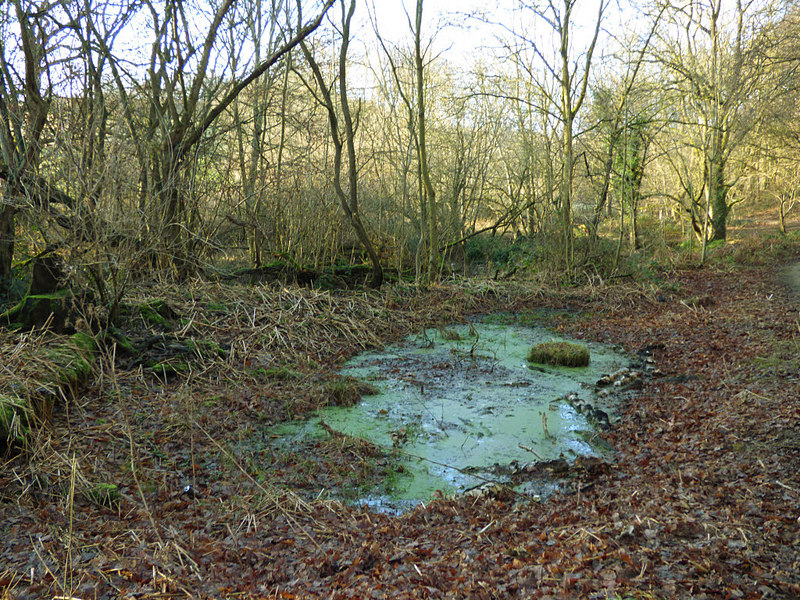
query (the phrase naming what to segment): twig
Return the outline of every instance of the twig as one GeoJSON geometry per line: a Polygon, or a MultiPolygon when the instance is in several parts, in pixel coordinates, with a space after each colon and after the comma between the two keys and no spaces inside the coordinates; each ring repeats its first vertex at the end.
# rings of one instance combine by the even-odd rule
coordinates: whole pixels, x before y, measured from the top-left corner
{"type": "Polygon", "coordinates": [[[526,446],[519,442],[518,447],[531,453],[539,459],[539,460],[544,462],[545,460],[542,456],[538,454],[535,450],[530,447],[526,446]]]}

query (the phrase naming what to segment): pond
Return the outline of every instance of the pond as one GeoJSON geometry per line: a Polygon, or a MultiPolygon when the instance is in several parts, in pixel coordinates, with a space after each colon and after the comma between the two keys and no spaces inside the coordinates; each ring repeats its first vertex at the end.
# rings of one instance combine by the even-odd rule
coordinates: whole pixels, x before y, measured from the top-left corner
{"type": "MultiPolygon", "coordinates": [[[[590,342],[591,361],[589,367],[573,368],[532,365],[525,359],[533,343],[562,339],[543,328],[473,323],[439,330],[431,329],[377,352],[368,352],[353,359],[342,368],[342,374],[372,383],[380,393],[364,397],[355,407],[322,409],[317,419],[280,430],[285,441],[314,434],[322,420],[334,430],[371,441],[400,455],[404,466],[390,496],[378,495],[361,499],[374,507],[392,509],[411,506],[437,495],[459,493],[488,481],[510,482],[512,473],[528,463],[596,455],[601,451],[586,440],[593,427],[575,407],[586,401],[597,406],[596,382],[604,375],[628,366],[630,359],[614,348],[590,342]]],[[[545,488],[525,491],[547,492],[545,488]]]]}

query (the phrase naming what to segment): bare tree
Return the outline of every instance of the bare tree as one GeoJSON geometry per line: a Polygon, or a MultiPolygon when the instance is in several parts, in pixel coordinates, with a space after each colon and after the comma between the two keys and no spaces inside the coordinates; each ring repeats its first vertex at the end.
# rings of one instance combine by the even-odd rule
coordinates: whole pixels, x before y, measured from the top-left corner
{"type": "Polygon", "coordinates": [[[50,199],[45,195],[36,194],[37,174],[41,152],[41,140],[50,106],[52,91],[51,79],[45,75],[49,67],[47,50],[51,40],[52,24],[42,10],[47,7],[23,3],[19,0],[15,0],[0,7],[0,109],[0,149],[2,153],[0,176],[4,182],[2,194],[3,200],[0,216],[0,286],[6,286],[12,277],[11,268],[16,236],[15,231],[16,215],[19,209],[31,202],[43,205],[50,199]],[[21,64],[21,72],[16,69],[21,64]]]}
{"type": "Polygon", "coordinates": [[[341,44],[338,57],[337,70],[339,88],[338,103],[338,110],[331,91],[333,84],[328,85],[317,61],[306,43],[301,42],[300,46],[313,74],[319,95],[318,101],[327,111],[332,142],[334,146],[334,163],[333,184],[342,208],[372,264],[372,273],[369,283],[371,287],[380,287],[383,280],[383,273],[379,258],[362,221],[359,206],[358,183],[359,176],[355,145],[356,127],[348,99],[347,76],[347,63],[351,24],[356,5],[356,0],[349,0],[346,6],[345,0],[341,0],[341,44]],[[347,191],[343,186],[341,180],[342,165],[345,152],[347,157],[347,191]],[[340,115],[343,123],[340,127],[339,121],[340,115]]]}
{"type": "Polygon", "coordinates": [[[416,5],[414,22],[412,29],[414,36],[414,63],[418,137],[419,149],[419,166],[423,189],[427,205],[428,245],[428,264],[427,277],[432,279],[437,271],[439,259],[439,244],[438,207],[435,189],[432,182],[428,155],[426,109],[425,78],[425,65],[422,44],[423,0],[417,0],[416,5]]]}
{"type": "MultiPolygon", "coordinates": [[[[54,161],[49,161],[48,172],[42,171],[42,158],[51,108],[55,101],[65,106],[66,100],[58,97],[57,88],[66,89],[83,74],[89,80],[96,80],[96,65],[80,57],[82,25],[86,7],[82,2],[74,5],[58,1],[13,0],[0,5],[0,178],[3,182],[2,201],[0,208],[0,286],[7,286],[12,275],[11,267],[15,249],[17,215],[22,211],[67,230],[77,225],[72,211],[78,208],[76,200],[52,181],[54,161]],[[65,211],[56,210],[59,204],[65,211]]],[[[92,141],[102,139],[102,99],[95,97],[92,109],[93,119],[99,119],[90,136],[92,141]]],[[[93,158],[85,157],[85,163],[102,155],[102,148],[84,145],[93,158]]],[[[40,234],[45,237],[46,251],[55,247],[48,242],[48,227],[40,227],[40,234]]]]}
{"type": "Polygon", "coordinates": [[[375,31],[389,65],[393,81],[406,110],[409,139],[415,154],[418,177],[420,235],[417,256],[425,241],[427,248],[426,264],[423,270],[418,263],[417,270],[418,277],[427,282],[436,277],[440,261],[440,248],[439,205],[431,171],[431,160],[429,155],[427,103],[427,79],[426,72],[428,68],[431,39],[425,44],[422,32],[424,0],[416,0],[414,15],[406,13],[409,29],[413,37],[413,50],[410,54],[411,72],[410,81],[404,79],[402,66],[398,62],[374,23],[375,31]]]}
{"type": "MultiPolygon", "coordinates": [[[[265,155],[268,145],[268,110],[278,95],[280,104],[279,125],[280,132],[274,169],[275,175],[275,187],[280,189],[283,167],[286,135],[287,107],[289,92],[289,76],[291,71],[292,53],[287,51],[279,69],[272,69],[251,86],[248,94],[237,97],[232,106],[233,113],[232,118],[235,131],[238,153],[238,169],[241,176],[241,195],[245,221],[241,221],[228,214],[228,219],[235,220],[245,228],[252,261],[257,269],[262,265],[264,249],[275,223],[269,223],[264,204],[267,193],[265,182],[269,169],[265,155]]],[[[275,12],[281,8],[281,0],[271,0],[271,5],[265,0],[250,0],[247,4],[248,10],[244,16],[245,27],[243,35],[237,37],[235,23],[230,23],[228,29],[231,63],[234,72],[239,72],[247,65],[241,55],[245,47],[251,43],[254,47],[253,62],[258,65],[262,60],[262,47],[272,48],[280,34],[275,12]]]]}
{"type": "MultiPolygon", "coordinates": [[[[149,60],[147,81],[140,88],[148,113],[145,127],[139,127],[136,106],[128,91],[121,62],[108,52],[112,71],[124,109],[130,133],[135,141],[140,167],[141,210],[158,215],[153,224],[161,244],[161,264],[175,266],[179,276],[191,269],[191,257],[186,256],[186,234],[192,234],[187,217],[187,199],[181,182],[191,153],[216,121],[232,104],[242,91],[261,77],[288,53],[318,28],[324,16],[336,0],[325,0],[322,6],[308,22],[302,22],[300,13],[293,32],[275,41],[268,53],[246,73],[235,73],[227,80],[212,76],[211,63],[219,49],[218,42],[224,21],[236,4],[234,0],[222,0],[208,15],[207,32],[197,40],[198,32],[194,23],[198,15],[187,15],[187,5],[166,0],[162,7],[153,0],[145,0],[155,38],[149,60]],[[149,210],[148,203],[153,203],[153,211],[149,210]]],[[[276,6],[268,18],[276,19],[280,17],[276,6]]]]}
{"type": "Polygon", "coordinates": [[[669,17],[654,49],[654,57],[664,68],[669,92],[674,93],[675,102],[690,135],[690,144],[701,157],[703,208],[703,249],[706,241],[725,240],[727,236],[727,220],[734,201],[729,193],[744,171],[733,168],[732,160],[741,144],[762,118],[769,101],[775,101],[782,91],[767,79],[769,60],[769,41],[761,32],[774,13],[770,3],[758,3],[753,0],[690,0],[682,4],[660,3],[659,7],[669,17]]]}
{"type": "Polygon", "coordinates": [[[523,2],[519,10],[532,16],[535,23],[545,25],[555,37],[557,51],[554,56],[544,51],[544,42],[531,37],[528,31],[511,31],[515,41],[513,45],[515,58],[522,63],[521,68],[528,73],[537,84],[545,98],[546,105],[542,107],[546,112],[557,115],[561,136],[560,150],[562,170],[558,187],[564,269],[571,273],[574,263],[573,234],[573,189],[576,139],[575,124],[587,95],[595,49],[609,0],[598,0],[593,26],[593,32],[587,45],[576,53],[572,36],[578,0],[548,0],[542,3],[523,2]]]}

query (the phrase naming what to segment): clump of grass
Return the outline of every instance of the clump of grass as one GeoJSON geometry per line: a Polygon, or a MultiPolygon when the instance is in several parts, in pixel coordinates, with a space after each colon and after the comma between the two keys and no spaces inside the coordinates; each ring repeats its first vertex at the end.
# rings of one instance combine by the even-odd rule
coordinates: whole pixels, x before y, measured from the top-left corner
{"type": "Polygon", "coordinates": [[[443,340],[450,341],[462,341],[463,339],[461,335],[454,329],[449,329],[441,325],[438,330],[443,340]]]}
{"type": "Polygon", "coordinates": [[[589,365],[590,359],[590,354],[588,348],[582,345],[568,342],[551,341],[534,345],[531,349],[528,355],[528,361],[530,362],[555,366],[578,367],[584,367],[589,365]]]}
{"type": "Polygon", "coordinates": [[[713,296],[709,294],[701,294],[703,295],[693,296],[686,300],[685,304],[692,308],[706,308],[715,305],[715,300],[713,296]]]}
{"type": "Polygon", "coordinates": [[[346,376],[336,381],[329,383],[325,386],[325,390],[329,405],[345,407],[352,406],[359,402],[364,395],[374,395],[380,392],[378,388],[366,382],[358,380],[352,377],[346,376]]]}
{"type": "Polygon", "coordinates": [[[31,431],[30,426],[33,420],[33,411],[28,401],[21,397],[0,392],[0,457],[11,447],[23,446],[31,431]]]}

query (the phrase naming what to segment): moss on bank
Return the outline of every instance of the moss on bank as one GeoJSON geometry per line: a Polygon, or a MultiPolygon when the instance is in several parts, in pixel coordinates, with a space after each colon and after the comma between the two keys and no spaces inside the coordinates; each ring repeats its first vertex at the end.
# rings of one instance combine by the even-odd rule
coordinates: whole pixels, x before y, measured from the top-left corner
{"type": "Polygon", "coordinates": [[[58,343],[50,346],[42,345],[30,359],[40,364],[40,376],[36,378],[39,384],[35,389],[29,386],[27,395],[12,394],[0,394],[0,453],[5,453],[10,448],[23,446],[35,423],[47,422],[51,417],[57,399],[75,394],[89,379],[97,352],[96,342],[89,334],[77,333],[69,337],[60,339],[58,343]]]}

